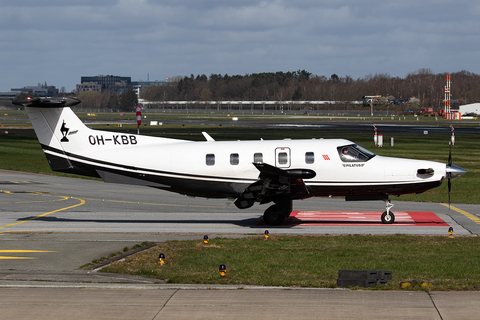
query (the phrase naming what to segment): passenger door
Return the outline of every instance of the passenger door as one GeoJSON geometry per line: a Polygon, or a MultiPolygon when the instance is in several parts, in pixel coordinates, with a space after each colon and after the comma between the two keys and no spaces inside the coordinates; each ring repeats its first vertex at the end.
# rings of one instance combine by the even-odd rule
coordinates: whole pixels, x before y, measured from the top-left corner
{"type": "Polygon", "coordinates": [[[281,168],[289,168],[291,164],[291,159],[290,148],[280,147],[279,147],[275,149],[275,163],[276,167],[281,168]]]}

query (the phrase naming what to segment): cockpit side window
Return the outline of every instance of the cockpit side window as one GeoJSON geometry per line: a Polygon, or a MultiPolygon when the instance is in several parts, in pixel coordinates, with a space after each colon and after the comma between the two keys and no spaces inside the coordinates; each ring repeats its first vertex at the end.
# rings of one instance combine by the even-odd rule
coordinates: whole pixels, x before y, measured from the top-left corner
{"type": "Polygon", "coordinates": [[[349,145],[337,147],[338,152],[342,161],[345,162],[365,162],[369,160],[375,156],[376,154],[356,144],[351,144],[353,145],[349,145]]]}

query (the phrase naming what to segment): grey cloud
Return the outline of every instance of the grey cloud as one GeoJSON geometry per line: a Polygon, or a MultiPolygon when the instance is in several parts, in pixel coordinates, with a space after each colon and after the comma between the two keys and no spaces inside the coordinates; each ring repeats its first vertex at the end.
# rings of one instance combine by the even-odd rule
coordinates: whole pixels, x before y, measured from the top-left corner
{"type": "Polygon", "coordinates": [[[36,84],[43,81],[72,90],[82,75],[102,73],[124,75],[140,78],[150,73],[153,78],[162,79],[166,76],[216,73],[240,74],[270,71],[284,71],[304,69],[315,74],[328,76],[333,73],[359,78],[369,74],[384,73],[402,77],[420,68],[430,68],[435,72],[467,70],[473,72],[479,72],[476,60],[480,49],[478,37],[480,5],[471,1],[420,1],[340,0],[258,1],[189,0],[179,1],[57,1],[0,1],[0,71],[8,76],[0,79],[0,92],[16,86],[36,84]]]}

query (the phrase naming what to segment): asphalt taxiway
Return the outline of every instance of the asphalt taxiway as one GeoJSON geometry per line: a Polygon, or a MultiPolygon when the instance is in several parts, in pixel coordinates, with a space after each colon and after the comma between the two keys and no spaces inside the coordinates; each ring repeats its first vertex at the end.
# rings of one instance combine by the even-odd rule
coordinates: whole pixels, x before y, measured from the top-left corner
{"type": "MultiPolygon", "coordinates": [[[[145,241],[159,242],[180,239],[201,239],[203,235],[237,237],[253,234],[262,234],[266,228],[261,218],[266,206],[258,206],[245,210],[237,210],[234,205],[226,206],[225,200],[191,198],[144,187],[109,184],[98,181],[0,170],[0,319],[18,319],[34,317],[41,319],[92,318],[114,319],[207,318],[242,319],[256,317],[277,319],[290,318],[314,319],[325,318],[385,318],[398,319],[411,318],[450,319],[475,318],[480,311],[480,292],[391,292],[353,291],[341,289],[292,289],[239,286],[176,286],[141,277],[77,270],[83,265],[101,257],[145,241]]],[[[391,225],[381,225],[380,217],[384,202],[346,202],[342,199],[310,199],[294,203],[297,218],[277,227],[268,227],[270,233],[287,234],[428,234],[447,235],[448,227],[453,227],[455,235],[478,235],[480,231],[480,205],[453,204],[451,208],[442,204],[394,201],[393,211],[404,218],[401,222],[391,225]]]]}
{"type": "MultiPolygon", "coordinates": [[[[226,200],[194,198],[145,187],[114,184],[107,184],[100,181],[0,170],[0,234],[16,232],[40,232],[141,233],[202,234],[206,233],[227,234],[262,234],[266,227],[262,222],[262,214],[269,205],[257,206],[244,210],[240,210],[226,200]]],[[[286,221],[280,226],[267,228],[274,232],[285,234],[354,234],[446,234],[450,225],[454,228],[455,234],[480,234],[480,205],[452,204],[450,210],[446,204],[395,201],[392,211],[397,213],[397,223],[390,225],[381,225],[380,216],[385,204],[380,201],[347,202],[342,199],[312,198],[302,201],[294,201],[294,208],[296,219],[286,221]],[[418,213],[431,213],[430,217],[419,218],[418,213]],[[310,213],[313,219],[307,217],[310,213]]]]}

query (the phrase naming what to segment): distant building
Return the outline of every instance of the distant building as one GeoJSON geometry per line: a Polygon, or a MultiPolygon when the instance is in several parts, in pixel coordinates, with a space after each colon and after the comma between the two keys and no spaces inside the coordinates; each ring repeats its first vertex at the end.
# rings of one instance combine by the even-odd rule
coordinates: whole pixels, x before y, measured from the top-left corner
{"type": "Polygon", "coordinates": [[[52,86],[42,85],[40,86],[26,86],[22,88],[13,88],[12,87],[11,92],[20,93],[29,93],[33,95],[36,95],[40,97],[50,97],[58,95],[59,91],[55,86],[52,86]]]}
{"type": "Polygon", "coordinates": [[[166,81],[157,81],[159,80],[153,81],[145,81],[139,80],[141,81],[134,81],[130,82],[132,83],[133,90],[140,98],[140,95],[145,87],[149,85],[165,85],[169,83],[166,81]]]}
{"type": "Polygon", "coordinates": [[[22,93],[24,93],[38,96],[39,97],[50,97],[58,95],[59,91],[55,86],[40,85],[38,86],[26,86],[22,88],[11,88],[11,91],[7,92],[0,92],[0,99],[6,99],[13,100],[17,94],[22,93]]]}
{"type": "Polygon", "coordinates": [[[81,84],[77,84],[77,92],[92,91],[96,91],[100,92],[104,90],[107,90],[111,92],[116,92],[122,94],[132,89],[131,77],[125,77],[109,75],[101,75],[97,76],[81,76],[81,84]]]}
{"type": "Polygon", "coordinates": [[[92,82],[84,82],[86,83],[78,84],[76,85],[76,89],[77,93],[79,93],[87,91],[95,91],[100,93],[102,90],[102,86],[103,85],[92,82]]]}
{"type": "Polygon", "coordinates": [[[15,92],[9,91],[11,92],[0,92],[0,99],[9,99],[11,101],[13,100],[18,93],[19,92],[15,92]]]}

